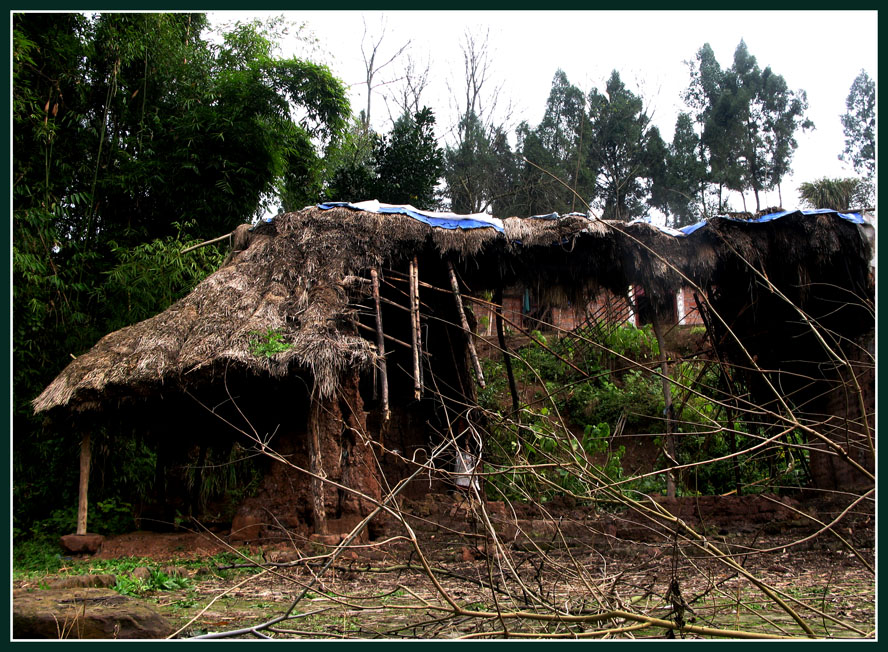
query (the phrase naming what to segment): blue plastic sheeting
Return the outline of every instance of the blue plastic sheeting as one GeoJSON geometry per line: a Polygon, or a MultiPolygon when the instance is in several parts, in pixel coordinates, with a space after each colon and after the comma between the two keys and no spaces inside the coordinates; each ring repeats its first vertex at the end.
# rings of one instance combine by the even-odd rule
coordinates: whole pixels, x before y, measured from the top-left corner
{"type": "MultiPolygon", "coordinates": [[[[841,218],[856,224],[864,224],[865,222],[861,214],[857,213],[842,213],[829,209],[816,209],[812,210],[795,210],[773,213],[749,220],[727,216],[720,216],[721,218],[736,222],[755,223],[761,223],[773,221],[790,215],[809,215],[834,214],[841,218]]],[[[672,228],[654,224],[643,219],[636,219],[629,223],[647,222],[662,232],[679,237],[685,237],[705,226],[708,222],[704,220],[677,230],[672,228]]]]}
{"type": "Polygon", "coordinates": [[[561,216],[558,212],[554,212],[549,214],[535,215],[531,216],[527,219],[557,220],[562,217],[575,216],[583,217],[589,219],[590,219],[588,214],[579,212],[574,212],[568,213],[563,216],[561,216]]]}
{"type": "Polygon", "coordinates": [[[684,237],[685,234],[681,231],[670,227],[653,223],[649,219],[637,218],[629,222],[629,224],[644,223],[649,224],[662,232],[675,237],[684,237]]]}
{"type": "Polygon", "coordinates": [[[493,228],[499,232],[504,233],[502,220],[488,215],[479,213],[468,215],[460,215],[452,213],[419,210],[410,205],[393,205],[381,203],[375,200],[357,203],[341,202],[330,202],[318,204],[318,208],[326,210],[335,207],[346,207],[358,210],[382,214],[403,214],[434,227],[449,229],[493,228]]]}
{"type": "MultiPolygon", "coordinates": [[[[753,220],[747,220],[753,222],[765,222],[770,221],[794,214],[808,215],[829,214],[835,214],[841,218],[857,224],[863,224],[864,221],[860,213],[842,213],[829,209],[816,209],[812,210],[807,210],[785,211],[769,214],[753,220]]],[[[735,218],[727,218],[742,221],[748,221],[735,218]]]]}
{"type": "Polygon", "coordinates": [[[702,220],[697,223],[680,228],[679,231],[685,235],[688,235],[701,228],[707,224],[707,220],[702,220]]]}
{"type": "MultiPolygon", "coordinates": [[[[493,228],[504,234],[503,221],[483,213],[468,215],[459,215],[452,213],[419,210],[409,205],[389,205],[373,200],[359,203],[339,202],[318,203],[318,208],[348,207],[353,209],[385,214],[397,213],[407,215],[431,226],[448,229],[493,228]]],[[[856,224],[865,224],[861,213],[842,213],[829,209],[816,209],[814,210],[796,210],[773,213],[749,220],[724,216],[719,216],[730,221],[752,223],[764,223],[794,215],[811,215],[834,214],[841,218],[856,224]]],[[[686,237],[709,223],[705,220],[677,229],[655,224],[645,219],[639,218],[628,223],[647,223],[664,233],[677,237],[686,237]]],[[[561,216],[556,212],[533,216],[527,219],[558,220],[561,216]]],[[[566,215],[589,217],[583,213],[570,213],[566,215]]]]}

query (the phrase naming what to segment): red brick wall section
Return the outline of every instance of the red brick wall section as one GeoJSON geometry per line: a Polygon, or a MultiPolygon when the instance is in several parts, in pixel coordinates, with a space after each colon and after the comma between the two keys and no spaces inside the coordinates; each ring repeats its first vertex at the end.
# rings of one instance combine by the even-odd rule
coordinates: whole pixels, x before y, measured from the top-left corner
{"type": "Polygon", "coordinates": [[[684,318],[680,325],[692,326],[697,325],[702,325],[703,323],[697,304],[694,298],[694,290],[688,287],[684,287],[681,292],[684,303],[684,318]]]}

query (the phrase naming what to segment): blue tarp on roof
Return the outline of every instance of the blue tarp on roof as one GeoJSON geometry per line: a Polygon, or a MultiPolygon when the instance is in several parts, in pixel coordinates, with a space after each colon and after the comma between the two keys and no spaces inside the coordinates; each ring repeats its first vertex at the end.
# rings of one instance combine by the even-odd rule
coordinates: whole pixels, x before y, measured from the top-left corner
{"type": "MultiPolygon", "coordinates": [[[[841,218],[856,224],[864,224],[865,222],[860,213],[843,213],[828,209],[815,209],[813,210],[792,210],[773,213],[749,220],[727,216],[718,216],[722,219],[738,222],[751,223],[761,223],[773,221],[784,217],[796,215],[806,215],[834,214],[841,218]]],[[[679,237],[683,237],[691,234],[707,224],[707,220],[702,220],[696,223],[686,226],[676,230],[671,228],[650,223],[662,232],[679,237]]],[[[639,219],[632,222],[642,222],[646,220],[639,219]]]]}
{"type": "MultiPolygon", "coordinates": [[[[453,229],[493,228],[504,234],[503,220],[482,213],[463,215],[444,212],[419,210],[409,205],[389,205],[373,200],[359,203],[341,202],[330,202],[318,204],[318,208],[323,209],[342,207],[383,214],[403,214],[434,227],[453,229]]],[[[751,223],[764,223],[790,216],[800,215],[802,216],[828,214],[834,214],[841,218],[856,224],[865,224],[861,213],[843,213],[828,209],[815,209],[813,210],[792,210],[773,213],[749,220],[727,216],[718,216],[722,219],[738,222],[751,223]]],[[[686,237],[708,224],[708,220],[703,220],[694,224],[677,229],[655,224],[647,220],[639,218],[628,223],[647,223],[664,233],[677,237],[686,237]]],[[[535,215],[529,219],[556,220],[561,217],[557,212],[545,215],[535,215]]],[[[570,213],[569,215],[589,216],[581,213],[570,213]]]]}
{"type": "Polygon", "coordinates": [[[330,202],[318,204],[318,208],[325,210],[336,207],[346,207],[358,210],[383,214],[403,214],[434,227],[449,229],[469,229],[491,227],[504,234],[503,221],[486,214],[457,215],[453,213],[419,210],[410,205],[395,205],[385,204],[374,200],[360,203],[340,202],[330,202]]]}

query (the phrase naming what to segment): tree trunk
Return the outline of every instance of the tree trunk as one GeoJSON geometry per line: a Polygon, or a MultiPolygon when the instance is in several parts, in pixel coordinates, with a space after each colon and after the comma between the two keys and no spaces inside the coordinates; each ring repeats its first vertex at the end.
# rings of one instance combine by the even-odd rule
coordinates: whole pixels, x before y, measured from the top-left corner
{"type": "Polygon", "coordinates": [[[313,393],[311,400],[309,431],[309,458],[310,470],[313,475],[311,481],[312,507],[315,531],[319,534],[327,534],[327,529],[324,496],[324,482],[321,478],[325,477],[322,463],[319,431],[321,414],[320,401],[313,393]]]}
{"type": "Polygon", "coordinates": [[[79,493],[78,513],[76,534],[82,535],[87,533],[88,491],[89,476],[90,472],[91,452],[90,434],[87,432],[82,436],[80,459],[80,470],[79,493]]]}

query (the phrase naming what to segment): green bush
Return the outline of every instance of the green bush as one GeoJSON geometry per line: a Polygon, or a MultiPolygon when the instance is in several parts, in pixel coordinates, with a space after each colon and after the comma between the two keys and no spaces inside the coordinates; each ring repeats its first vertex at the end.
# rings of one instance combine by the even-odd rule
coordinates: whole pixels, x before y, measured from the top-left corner
{"type": "MultiPolygon", "coordinates": [[[[658,367],[659,350],[651,327],[624,326],[608,332],[600,344],[611,349],[610,354],[575,337],[556,340],[534,331],[534,340],[519,349],[513,365],[517,381],[525,388],[535,387],[534,402],[522,410],[520,423],[515,415],[508,421],[499,419],[512,411],[503,407],[511,405],[503,363],[497,359],[484,361],[488,386],[479,392],[479,404],[492,415],[487,457],[491,497],[504,496],[512,500],[547,500],[562,491],[589,497],[602,482],[622,480],[622,448],[610,450],[611,429],[622,420],[631,432],[660,436],[666,433],[665,406],[660,376],[628,364],[610,365],[608,360],[627,358],[658,367]],[[569,423],[566,432],[555,412],[569,423]],[[538,466],[535,473],[521,467],[538,466]],[[570,434],[582,430],[581,439],[570,434]]],[[[735,489],[735,464],[744,491],[753,492],[776,483],[798,487],[806,483],[807,461],[805,452],[777,446],[758,453],[725,460],[711,461],[732,453],[731,430],[738,452],[751,447],[765,435],[758,424],[732,421],[725,407],[730,401],[722,390],[721,370],[715,364],[701,370],[700,360],[671,364],[670,374],[677,382],[672,389],[676,453],[680,464],[702,463],[679,474],[679,494],[723,494],[735,489]]],[[[662,473],[620,485],[625,492],[665,493],[666,476],[662,473]]],[[[745,391],[737,379],[732,380],[736,391],[745,391]]],[[[590,330],[582,335],[592,338],[602,336],[590,330]]]]}
{"type": "Polygon", "coordinates": [[[284,342],[282,333],[278,330],[268,328],[265,333],[258,331],[251,331],[250,348],[250,352],[253,356],[270,358],[277,354],[288,350],[292,348],[294,344],[284,342]]]}

